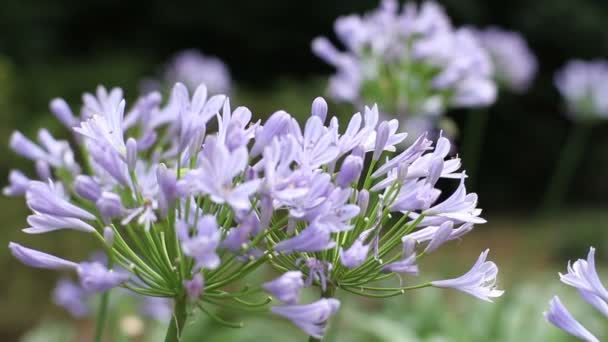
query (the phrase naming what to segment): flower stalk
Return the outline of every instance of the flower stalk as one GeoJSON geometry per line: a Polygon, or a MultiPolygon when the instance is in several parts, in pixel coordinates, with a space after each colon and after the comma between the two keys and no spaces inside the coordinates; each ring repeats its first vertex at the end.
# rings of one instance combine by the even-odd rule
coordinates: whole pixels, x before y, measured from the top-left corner
{"type": "Polygon", "coordinates": [[[187,300],[185,296],[174,300],[174,307],[173,312],[167,332],[165,338],[165,342],[179,342],[184,329],[187,318],[187,300]]]}
{"type": "Polygon", "coordinates": [[[550,179],[548,187],[542,201],[541,214],[546,215],[559,208],[563,201],[575,172],[585,150],[585,146],[592,127],[591,123],[587,122],[577,122],[570,133],[558,159],[558,164],[553,175],[550,179]]]}

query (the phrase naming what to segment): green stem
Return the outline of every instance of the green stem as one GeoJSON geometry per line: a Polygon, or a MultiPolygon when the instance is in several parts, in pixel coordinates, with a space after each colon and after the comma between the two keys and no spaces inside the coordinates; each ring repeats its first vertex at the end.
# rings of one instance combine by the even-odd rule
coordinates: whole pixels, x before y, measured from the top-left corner
{"type": "Polygon", "coordinates": [[[478,177],[477,172],[479,165],[484,136],[489,117],[489,113],[485,110],[474,110],[469,113],[464,134],[464,142],[462,152],[462,156],[466,171],[469,178],[467,185],[473,191],[478,177]]]}
{"type": "Polygon", "coordinates": [[[95,337],[94,342],[101,342],[103,334],[107,316],[107,309],[109,300],[109,296],[110,292],[108,289],[107,291],[103,292],[101,296],[101,300],[96,322],[95,337]]]}
{"type": "Polygon", "coordinates": [[[559,207],[568,189],[568,186],[580,161],[585,145],[588,136],[591,130],[591,124],[587,123],[577,123],[571,132],[562,150],[558,164],[552,177],[542,202],[541,213],[545,214],[559,207]]]}
{"type": "Polygon", "coordinates": [[[165,338],[165,342],[179,342],[184,328],[187,317],[187,300],[185,297],[181,297],[174,300],[174,310],[168,330],[165,338]]]}
{"type": "MultiPolygon", "coordinates": [[[[327,284],[326,290],[322,291],[321,296],[323,298],[330,298],[334,296],[335,292],[335,288],[333,285],[329,284],[327,284]]],[[[323,340],[315,338],[311,336],[309,339],[309,342],[320,342],[323,340]]]]}

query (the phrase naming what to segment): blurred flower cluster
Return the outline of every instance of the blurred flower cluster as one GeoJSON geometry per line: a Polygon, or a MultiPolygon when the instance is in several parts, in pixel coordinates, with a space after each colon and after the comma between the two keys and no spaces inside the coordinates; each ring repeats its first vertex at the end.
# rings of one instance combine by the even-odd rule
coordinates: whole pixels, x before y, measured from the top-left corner
{"type": "Polygon", "coordinates": [[[477,194],[466,192],[459,158],[449,158],[450,142],[441,136],[435,146],[423,133],[405,150],[398,152],[395,146],[407,137],[398,130],[398,120],[380,121],[377,105],[354,114],[344,130],[340,129],[337,117],[328,117],[328,105],[322,97],[313,100],[310,117],[302,127],[287,111],[277,111],[264,122],[252,120],[252,112],[244,107],[232,108],[226,95],[209,96],[205,85],[198,86],[192,96],[183,84],[176,83],[166,104],[155,91],[139,98],[128,111],[121,89],[98,88],[96,94],[85,94],[80,115],[75,115],[63,99],[54,99],[49,107],[58,119],[75,133],[72,143],[54,138],[46,129],[39,130],[37,143],[15,131],[9,144],[16,153],[35,162],[37,174],[34,178],[14,169],[4,195],[24,196],[31,211],[24,233],[39,234],[68,229],[93,236],[106,253],[107,261],[71,261],[11,242],[8,247],[16,258],[31,267],[69,271],[76,275],[79,283],[64,281],[55,293],[55,300],[77,315],[86,311],[72,301],[119,286],[144,296],[174,299],[174,311],[167,335],[169,340],[177,340],[193,307],[229,325],[207,308],[211,306],[260,310],[273,300],[267,297],[252,301],[251,296],[264,290],[280,303],[271,309],[275,314],[287,318],[315,339],[323,336],[327,321],[341,306],[334,294],[337,289],[364,296],[385,298],[423,287],[453,288],[487,301],[503,293],[494,287],[498,269],[484,251],[469,272],[457,278],[406,285],[400,275],[418,275],[420,258],[472,230],[474,224],[485,223],[477,206],[477,194]],[[282,273],[278,278],[263,284],[247,285],[244,277],[266,263],[282,273]],[[310,303],[300,303],[300,289],[311,286],[320,287],[323,298],[310,303]],[[440,179],[457,179],[460,183],[453,193],[443,196],[437,184],[440,179]],[[394,287],[378,287],[375,282],[396,277],[394,287]]]}
{"type": "Polygon", "coordinates": [[[213,95],[218,94],[229,94],[232,90],[232,80],[230,71],[227,65],[217,57],[206,55],[195,49],[187,49],[179,52],[172,56],[166,64],[162,74],[159,79],[147,78],[142,80],[140,86],[142,92],[146,93],[168,89],[178,82],[182,83],[187,87],[189,91],[194,91],[201,84],[205,84],[209,93],[213,95]]]}
{"type": "MultiPolygon", "coordinates": [[[[603,316],[608,317],[608,291],[602,283],[598,275],[595,263],[595,250],[592,246],[589,251],[587,259],[580,259],[571,264],[569,262],[566,274],[560,274],[560,280],[565,284],[576,288],[582,299],[599,311],[603,316]]],[[[572,335],[582,340],[590,342],[599,342],[600,340],[596,337],[579,322],[571,314],[561,302],[557,295],[550,302],[549,308],[544,314],[546,319],[554,325],[572,335]]]]}
{"type": "Polygon", "coordinates": [[[484,48],[487,50],[491,57],[494,67],[495,76],[499,85],[517,93],[521,93],[527,90],[531,84],[538,69],[538,63],[536,58],[522,35],[516,32],[506,31],[497,27],[489,27],[485,29],[476,31],[476,35],[484,48]]]}
{"type": "Polygon", "coordinates": [[[594,121],[608,118],[608,84],[606,81],[608,78],[608,61],[602,60],[587,61],[575,60],[570,62],[559,71],[555,78],[555,84],[565,101],[567,106],[567,112],[572,119],[576,121],[594,121]]]}
{"type": "MultiPolygon", "coordinates": [[[[397,0],[383,0],[379,8],[363,16],[351,15],[338,18],[335,23],[335,33],[347,51],[340,51],[326,38],[316,38],[311,45],[314,53],[337,69],[336,73],[329,81],[329,93],[336,100],[349,102],[359,106],[373,99],[378,102],[381,111],[405,119],[428,117],[427,121],[453,107],[485,107],[495,102],[497,89],[493,77],[493,69],[490,57],[470,28],[454,28],[444,11],[436,2],[426,1],[419,6],[412,2],[407,3],[400,9],[397,0]]],[[[435,125],[426,123],[428,129],[435,125]]]]}

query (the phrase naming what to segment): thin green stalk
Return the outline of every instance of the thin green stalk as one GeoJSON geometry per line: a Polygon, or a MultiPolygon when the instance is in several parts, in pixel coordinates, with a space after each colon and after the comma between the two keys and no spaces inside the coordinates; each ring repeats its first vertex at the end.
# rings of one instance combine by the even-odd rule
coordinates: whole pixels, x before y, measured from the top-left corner
{"type": "Polygon", "coordinates": [[[94,341],[97,342],[101,342],[107,317],[107,310],[109,299],[110,290],[109,290],[102,293],[100,303],[98,314],[96,320],[95,338],[94,341]]]}
{"type": "Polygon", "coordinates": [[[563,200],[567,192],[571,180],[583,154],[586,142],[592,126],[590,123],[577,123],[571,132],[564,146],[559,159],[557,167],[550,181],[542,202],[541,210],[541,214],[546,214],[551,211],[557,209],[563,200]]]}
{"type": "Polygon", "coordinates": [[[463,136],[464,140],[462,152],[462,156],[467,174],[469,176],[468,185],[472,190],[474,189],[478,180],[478,171],[481,154],[481,148],[485,134],[485,132],[489,117],[489,113],[485,110],[476,109],[478,110],[473,110],[469,113],[464,134],[463,136]]]}
{"type": "Polygon", "coordinates": [[[180,342],[181,338],[187,317],[187,301],[186,297],[182,296],[174,299],[174,310],[168,330],[165,338],[165,342],[180,342]]]}

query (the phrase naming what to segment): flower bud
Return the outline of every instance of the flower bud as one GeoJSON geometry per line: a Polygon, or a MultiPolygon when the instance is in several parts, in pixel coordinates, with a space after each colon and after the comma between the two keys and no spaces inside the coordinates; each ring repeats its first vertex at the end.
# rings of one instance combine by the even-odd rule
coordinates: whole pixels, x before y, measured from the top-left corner
{"type": "Polygon", "coordinates": [[[311,116],[317,116],[322,120],[320,121],[325,122],[328,111],[328,106],[326,101],[321,97],[316,97],[313,101],[311,111],[311,116]]]}
{"type": "Polygon", "coordinates": [[[103,233],[104,241],[105,241],[107,246],[111,248],[113,244],[114,240],[114,232],[111,228],[106,226],[104,229],[103,233]]]}
{"type": "Polygon", "coordinates": [[[135,165],[137,161],[137,143],[135,139],[133,138],[129,138],[126,143],[126,159],[127,165],[130,171],[132,171],[135,169],[135,165]]]}
{"type": "Polygon", "coordinates": [[[59,98],[55,98],[49,103],[50,110],[61,123],[66,127],[71,128],[77,125],[78,121],[73,114],[67,103],[63,99],[59,98]]]}
{"type": "Polygon", "coordinates": [[[390,132],[390,128],[388,122],[383,121],[378,127],[376,138],[372,160],[378,160],[384,149],[388,140],[390,132]]]}
{"type": "Polygon", "coordinates": [[[365,217],[365,215],[367,211],[369,203],[369,193],[367,190],[363,189],[358,193],[357,200],[357,205],[359,206],[361,215],[365,217]]]}
{"type": "Polygon", "coordinates": [[[46,181],[52,178],[52,173],[51,169],[49,165],[46,161],[42,160],[37,160],[36,163],[36,171],[40,180],[45,181],[46,181]]]}
{"type": "Polygon", "coordinates": [[[336,178],[336,182],[339,187],[345,188],[349,187],[351,183],[358,181],[363,167],[363,162],[362,158],[350,155],[346,157],[336,178]]]}
{"type": "Polygon", "coordinates": [[[101,188],[93,178],[83,175],[78,175],[75,179],[74,185],[74,189],[77,194],[81,197],[86,199],[92,202],[96,202],[101,195],[101,188]]]}
{"type": "Polygon", "coordinates": [[[110,222],[114,218],[121,216],[124,212],[124,208],[121,201],[120,197],[116,194],[108,191],[104,191],[99,198],[96,203],[98,209],[101,215],[105,222],[110,222]]]}

